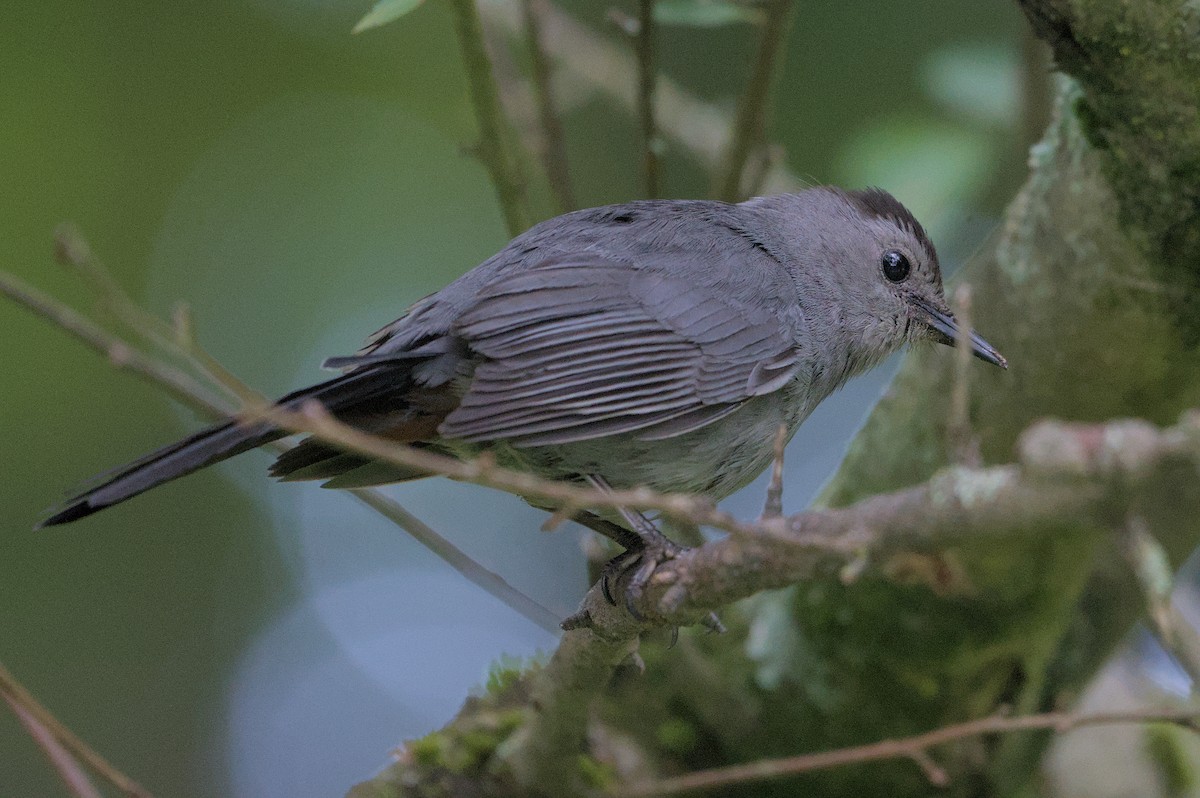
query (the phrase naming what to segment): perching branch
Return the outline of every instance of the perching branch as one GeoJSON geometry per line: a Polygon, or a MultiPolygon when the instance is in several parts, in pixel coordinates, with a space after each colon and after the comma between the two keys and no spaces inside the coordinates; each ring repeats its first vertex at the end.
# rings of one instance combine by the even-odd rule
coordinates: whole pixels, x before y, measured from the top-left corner
{"type": "Polygon", "coordinates": [[[492,66],[486,49],[479,13],[474,0],[449,0],[455,16],[455,26],[479,132],[479,140],[476,145],[479,156],[491,176],[510,235],[515,236],[530,226],[533,217],[527,201],[525,181],[520,171],[519,160],[508,146],[508,128],[492,73],[492,66]]]}
{"type": "MultiPolygon", "coordinates": [[[[608,639],[659,626],[693,624],[700,615],[760,591],[789,584],[866,559],[868,567],[855,573],[877,573],[888,556],[903,551],[928,550],[966,541],[1012,535],[1030,529],[1086,530],[1111,527],[1115,513],[1140,500],[1145,490],[1162,491],[1164,479],[1179,479],[1181,469],[1200,468],[1200,413],[1189,414],[1175,427],[1161,430],[1141,421],[1116,421],[1103,426],[1046,422],[1032,426],[1021,439],[1018,464],[979,469],[957,467],[944,470],[922,485],[877,495],[845,508],[811,510],[784,517],[765,516],[755,521],[738,521],[697,497],[657,493],[647,489],[601,492],[498,467],[486,456],[466,461],[435,454],[355,430],[330,417],[319,405],[309,404],[301,414],[271,410],[252,415],[376,459],[575,508],[616,507],[659,511],[675,519],[732,532],[731,536],[696,547],[661,565],[637,609],[647,620],[637,623],[606,603],[594,588],[584,606],[592,613],[593,627],[608,639]]],[[[1193,505],[1200,511],[1200,495],[1181,486],[1168,520],[1183,523],[1193,505]]]]}
{"type": "Polygon", "coordinates": [[[1179,725],[1195,731],[1200,714],[1196,709],[1144,709],[1135,711],[1094,713],[1055,712],[1014,717],[995,716],[942,727],[923,734],[853,747],[699,771],[630,787],[620,792],[621,798],[651,798],[782,777],[842,766],[895,759],[910,759],[922,769],[934,787],[946,787],[950,776],[930,759],[930,749],[969,738],[1026,731],[1048,730],[1060,734],[1083,727],[1129,724],[1167,723],[1179,725]]]}
{"type": "MultiPolygon", "coordinates": [[[[814,510],[741,524],[739,533],[686,551],[658,567],[644,596],[636,604],[641,620],[610,604],[594,586],[582,604],[590,627],[568,630],[550,663],[532,673],[525,688],[534,698],[525,725],[503,745],[502,758],[522,785],[571,789],[572,763],[584,744],[588,705],[603,691],[614,668],[634,647],[640,634],[657,627],[693,624],[707,613],[759,592],[839,572],[844,580],[890,580],[892,561],[908,554],[937,551],[949,546],[1023,536],[1034,530],[1053,530],[1056,537],[1104,533],[1127,506],[1146,503],[1147,497],[1171,495],[1171,506],[1157,508],[1157,523],[1189,524],[1200,510],[1200,492],[1193,480],[1200,463],[1200,413],[1191,413],[1172,428],[1160,429],[1141,421],[1119,421],[1101,425],[1043,422],[1030,428],[1022,438],[1017,464],[983,469],[949,468],[922,485],[872,497],[845,508],[814,510]]],[[[325,420],[305,427],[308,432],[371,456],[386,455],[385,446],[360,446],[325,420]]],[[[496,473],[462,472],[456,478],[496,485],[496,473]]],[[[395,462],[414,467],[415,462],[398,456],[395,462]]],[[[384,781],[398,776],[391,772],[380,775],[384,781]]]]}
{"type": "Polygon", "coordinates": [[[727,147],[723,166],[714,185],[714,193],[717,198],[730,202],[743,200],[743,181],[746,164],[752,150],[765,144],[765,127],[772,90],[776,84],[792,16],[793,4],[791,0],[773,0],[768,5],[756,57],[746,89],[739,99],[730,140],[727,147]]]}

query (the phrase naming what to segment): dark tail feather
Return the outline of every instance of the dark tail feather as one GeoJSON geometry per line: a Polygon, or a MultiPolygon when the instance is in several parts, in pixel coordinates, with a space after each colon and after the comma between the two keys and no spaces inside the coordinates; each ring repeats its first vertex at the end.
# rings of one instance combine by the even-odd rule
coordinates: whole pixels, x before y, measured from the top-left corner
{"type": "MultiPolygon", "coordinates": [[[[283,437],[288,434],[264,423],[245,425],[229,421],[211,427],[154,452],[99,478],[98,483],[71,499],[62,507],[38,524],[39,528],[72,522],[133,497],[152,488],[283,437]]],[[[335,416],[365,402],[376,401],[388,394],[404,393],[410,386],[407,366],[383,366],[350,373],[283,397],[277,404],[295,410],[305,401],[318,400],[335,416]]]]}
{"type": "Polygon", "coordinates": [[[122,468],[102,483],[69,501],[67,505],[39,524],[38,528],[71,522],[87,516],[169,481],[282,437],[283,433],[264,424],[241,426],[234,422],[226,422],[209,428],[176,443],[149,454],[122,468]]]}

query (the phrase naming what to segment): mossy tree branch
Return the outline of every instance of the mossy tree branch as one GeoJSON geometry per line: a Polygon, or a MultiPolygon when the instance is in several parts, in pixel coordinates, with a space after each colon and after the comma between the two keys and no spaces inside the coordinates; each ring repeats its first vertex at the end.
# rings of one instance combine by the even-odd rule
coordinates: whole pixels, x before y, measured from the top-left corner
{"type": "MultiPolygon", "coordinates": [[[[1200,84],[1200,36],[1195,5],[1183,2],[1103,4],[1065,1],[1025,4],[1039,32],[1051,39],[1059,65],[1077,78],[1058,83],[1055,119],[1031,158],[1031,178],[1007,211],[1003,227],[963,274],[972,282],[976,323],[1009,355],[1014,367],[1008,374],[981,374],[966,406],[985,462],[1004,462],[1025,426],[1045,415],[1091,420],[1134,415],[1162,423],[1200,401],[1200,315],[1194,287],[1199,206],[1195,199],[1197,138],[1195,87],[1200,84]]],[[[891,559],[886,574],[844,581],[842,569],[812,574],[800,587],[756,602],[750,618],[726,617],[733,632],[714,642],[696,640],[720,678],[706,680],[709,704],[743,708],[749,719],[699,712],[691,667],[644,645],[650,667],[641,680],[619,680],[604,689],[595,716],[608,735],[631,737],[645,768],[673,768],[853,745],[989,714],[1005,704],[1033,713],[1080,688],[1142,610],[1141,598],[1105,527],[1099,534],[1065,534],[1062,524],[1031,518],[1024,535],[943,545],[891,559]],[[653,729],[683,723],[697,747],[668,747],[653,729]],[[756,635],[743,652],[738,642],[752,627],[756,635]]],[[[827,505],[846,505],[930,477],[948,461],[947,406],[953,383],[953,359],[918,350],[855,442],[823,499],[827,505]]],[[[987,757],[968,744],[947,752],[948,795],[1036,793],[1028,786],[1046,737],[1008,737],[987,757]]],[[[929,784],[910,767],[878,766],[868,774],[856,769],[805,777],[809,791],[829,796],[926,795],[929,784]]],[[[1150,518],[1147,525],[1176,563],[1198,542],[1194,527],[1150,518]]],[[[1176,498],[1165,494],[1147,505],[1168,507],[1176,498]]]]}
{"type": "MultiPolygon", "coordinates": [[[[568,631],[552,659],[513,688],[526,698],[524,719],[509,736],[492,739],[493,749],[479,752],[477,777],[497,778],[482,795],[574,795],[584,790],[586,777],[576,764],[585,746],[592,702],[603,692],[618,664],[637,649],[639,635],[657,627],[692,624],[711,610],[765,590],[833,575],[849,586],[861,581],[884,586],[896,580],[897,563],[951,546],[1009,543],[1050,530],[1056,539],[1095,539],[1119,526],[1129,507],[1140,507],[1157,529],[1189,528],[1200,509],[1200,488],[1193,476],[1200,468],[1200,414],[1189,415],[1176,427],[1160,431],[1142,421],[1117,422],[1106,425],[1070,425],[1047,422],[1032,427],[1022,439],[1019,464],[985,469],[951,468],[922,485],[868,498],[848,508],[815,510],[747,523],[742,533],[696,547],[659,566],[645,596],[636,604],[641,620],[610,604],[596,586],[583,602],[589,626],[568,631]]],[[[417,763],[404,757],[401,762],[375,779],[374,785],[437,783],[446,777],[446,761],[417,763]]],[[[335,428],[294,419],[295,427],[354,450],[379,456],[383,449],[355,446],[335,428]]]]}

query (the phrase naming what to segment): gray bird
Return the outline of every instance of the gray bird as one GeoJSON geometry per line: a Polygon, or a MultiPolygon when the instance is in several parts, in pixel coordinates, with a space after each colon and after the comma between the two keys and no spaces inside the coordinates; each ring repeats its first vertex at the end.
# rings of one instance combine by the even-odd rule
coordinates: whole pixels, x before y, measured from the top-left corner
{"type": "MultiPolygon", "coordinates": [[[[923,228],[901,203],[881,189],[849,191],[825,187],[731,204],[711,201],[640,201],[573,212],[538,224],[450,285],[414,304],[402,317],[375,333],[359,353],[325,361],[344,374],[278,400],[292,410],[313,399],[346,424],[398,441],[463,457],[491,450],[500,464],[546,477],[620,488],[644,485],[660,491],[698,493],[719,501],[749,482],[769,465],[780,424],[791,434],[825,397],[908,342],[923,340],[954,344],[959,328],[945,301],[937,254],[923,228]]],[[[223,422],[132,462],[68,502],[41,525],[73,522],[174,479],[286,435],[265,423],[248,425],[223,422]]],[[[270,473],[285,480],[326,480],[325,486],[346,488],[402,481],[425,476],[308,439],[278,457],[270,473]]],[[[674,551],[673,545],[637,515],[607,518],[584,512],[576,518],[653,563],[674,551]]],[[[1001,355],[972,330],[968,338],[975,356],[1002,367],[1008,365],[1001,355]]]]}

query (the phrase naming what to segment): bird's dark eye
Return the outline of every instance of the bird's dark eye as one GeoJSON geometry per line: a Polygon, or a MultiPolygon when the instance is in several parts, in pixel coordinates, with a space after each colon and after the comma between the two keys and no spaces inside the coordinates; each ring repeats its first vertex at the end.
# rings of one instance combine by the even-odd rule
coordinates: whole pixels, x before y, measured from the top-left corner
{"type": "Polygon", "coordinates": [[[892,282],[901,282],[909,276],[911,269],[910,261],[904,254],[896,250],[888,250],[881,256],[881,265],[884,276],[892,282]]]}

